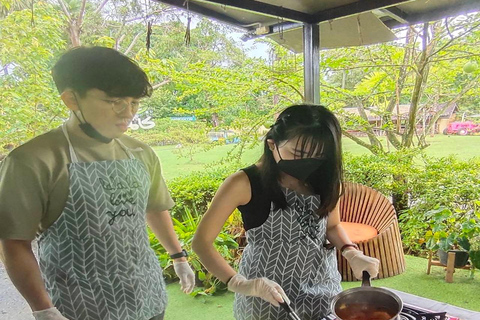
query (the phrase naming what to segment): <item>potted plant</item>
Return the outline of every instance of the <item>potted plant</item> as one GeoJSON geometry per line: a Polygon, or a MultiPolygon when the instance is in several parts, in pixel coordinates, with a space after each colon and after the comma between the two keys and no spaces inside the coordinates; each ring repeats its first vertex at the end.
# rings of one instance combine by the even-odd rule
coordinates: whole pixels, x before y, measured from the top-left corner
{"type": "Polygon", "coordinates": [[[462,267],[466,265],[469,257],[470,243],[471,238],[480,231],[480,222],[475,216],[475,210],[455,210],[453,211],[446,207],[442,206],[427,212],[426,215],[429,227],[425,235],[426,243],[426,247],[431,250],[438,250],[437,253],[441,264],[447,265],[448,252],[455,252],[455,267],[462,267]]]}

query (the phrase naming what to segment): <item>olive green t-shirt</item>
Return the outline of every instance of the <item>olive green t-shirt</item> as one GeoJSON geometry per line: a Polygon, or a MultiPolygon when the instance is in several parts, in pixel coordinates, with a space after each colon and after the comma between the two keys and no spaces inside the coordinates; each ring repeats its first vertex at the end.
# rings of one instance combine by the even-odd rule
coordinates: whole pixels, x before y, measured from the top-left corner
{"type": "MultiPolygon", "coordinates": [[[[32,240],[55,222],[63,212],[69,193],[69,174],[67,166],[71,162],[67,140],[60,127],[35,138],[12,151],[0,164],[0,239],[32,240]]],[[[147,207],[147,212],[158,212],[170,209],[174,205],[162,176],[160,163],[154,151],[149,146],[123,134],[119,139],[131,152],[136,158],[144,163],[149,172],[151,183],[147,207]]],[[[118,142],[114,140],[107,144],[99,142],[87,136],[82,132],[73,133],[69,131],[70,140],[79,162],[92,162],[96,161],[128,159],[128,155],[118,142]]]]}

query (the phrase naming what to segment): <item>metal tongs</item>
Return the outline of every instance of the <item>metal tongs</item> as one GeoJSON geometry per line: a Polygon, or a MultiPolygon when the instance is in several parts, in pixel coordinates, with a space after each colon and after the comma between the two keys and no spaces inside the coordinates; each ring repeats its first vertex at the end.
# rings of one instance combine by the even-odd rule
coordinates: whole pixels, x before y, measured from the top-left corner
{"type": "Polygon", "coordinates": [[[279,303],[282,308],[288,313],[289,317],[293,320],[301,320],[300,318],[294,311],[290,306],[290,305],[285,302],[283,303],[279,303]]]}

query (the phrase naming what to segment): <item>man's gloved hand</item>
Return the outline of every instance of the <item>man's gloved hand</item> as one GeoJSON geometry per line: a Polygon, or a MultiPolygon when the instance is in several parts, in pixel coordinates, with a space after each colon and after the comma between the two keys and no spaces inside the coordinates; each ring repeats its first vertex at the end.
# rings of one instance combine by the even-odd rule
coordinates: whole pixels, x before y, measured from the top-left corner
{"type": "Polygon", "coordinates": [[[252,296],[259,297],[269,302],[278,308],[279,302],[281,303],[285,302],[289,304],[288,297],[285,301],[283,297],[286,298],[286,294],[280,286],[279,284],[264,277],[248,280],[243,276],[237,273],[229,280],[228,285],[228,290],[230,291],[248,296],[252,296]]]}
{"type": "Polygon", "coordinates": [[[174,264],[173,264],[175,272],[179,278],[180,279],[181,289],[183,292],[188,294],[192,292],[195,286],[195,277],[194,273],[187,262],[183,261],[178,261],[180,262],[174,262],[174,264]]]}
{"type": "Polygon", "coordinates": [[[33,312],[33,315],[36,320],[70,320],[66,318],[54,307],[51,308],[47,309],[33,312]]]}
{"type": "Polygon", "coordinates": [[[346,259],[349,263],[354,274],[357,279],[362,279],[362,275],[363,271],[367,271],[370,275],[371,279],[377,277],[379,268],[379,260],[368,256],[365,256],[362,251],[354,249],[347,249],[342,254],[346,259]]]}

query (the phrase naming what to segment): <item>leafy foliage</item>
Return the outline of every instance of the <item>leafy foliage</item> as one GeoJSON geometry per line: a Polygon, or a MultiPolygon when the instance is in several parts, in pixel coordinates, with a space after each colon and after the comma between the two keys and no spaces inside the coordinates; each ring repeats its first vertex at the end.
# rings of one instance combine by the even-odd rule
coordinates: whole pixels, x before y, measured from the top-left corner
{"type": "MultiPolygon", "coordinates": [[[[201,294],[205,295],[213,294],[219,290],[225,290],[226,286],[206,270],[201,263],[198,257],[191,248],[192,240],[201,218],[201,216],[194,206],[192,211],[188,207],[184,207],[179,219],[173,218],[174,228],[182,247],[189,253],[188,261],[196,274],[197,284],[202,287],[194,290],[191,295],[194,296],[201,294]]],[[[239,234],[233,234],[228,231],[227,225],[217,237],[214,243],[216,249],[233,267],[237,268],[238,258],[238,244],[235,239],[239,234]]],[[[159,243],[152,233],[150,233],[150,243],[157,255],[166,277],[171,280],[177,279],[173,268],[173,263],[165,250],[159,243]]]]}
{"type": "Polygon", "coordinates": [[[11,144],[17,145],[59,124],[66,115],[66,111],[62,107],[50,75],[50,70],[55,60],[64,49],[65,41],[62,32],[62,20],[58,18],[53,7],[43,2],[36,5],[34,22],[32,26],[32,13],[28,10],[14,11],[5,18],[0,20],[0,112],[0,125],[2,129],[0,135],[0,145],[11,144]]]}
{"type": "Polygon", "coordinates": [[[447,158],[425,159],[421,170],[411,177],[409,185],[410,206],[401,217],[401,228],[405,245],[414,252],[422,251],[426,248],[434,249],[439,243],[447,247],[458,242],[457,238],[462,236],[468,239],[474,236],[474,231],[478,232],[478,223],[480,216],[478,209],[478,200],[480,196],[480,159],[473,159],[466,161],[461,161],[452,157],[447,158]],[[431,242],[425,244],[426,240],[431,242]]]}
{"type": "Polygon", "coordinates": [[[180,214],[186,210],[196,210],[201,213],[206,212],[209,204],[222,182],[231,174],[236,170],[230,166],[220,166],[222,167],[205,170],[204,172],[198,172],[182,177],[177,178],[169,182],[168,186],[172,197],[176,204],[172,211],[174,216],[178,218],[180,214]]]}

